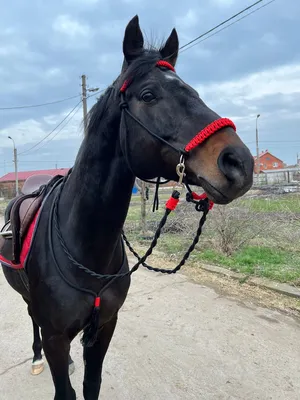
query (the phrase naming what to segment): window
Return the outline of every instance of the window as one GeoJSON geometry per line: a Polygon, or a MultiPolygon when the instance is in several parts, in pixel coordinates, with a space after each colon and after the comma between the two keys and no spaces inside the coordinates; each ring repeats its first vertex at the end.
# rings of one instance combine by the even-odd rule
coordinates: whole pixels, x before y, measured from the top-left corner
{"type": "Polygon", "coordinates": [[[273,167],[276,167],[274,168],[278,167],[278,162],[273,162],[273,167]]]}
{"type": "Polygon", "coordinates": [[[270,161],[270,157],[266,157],[266,160],[269,161],[270,161]]]}

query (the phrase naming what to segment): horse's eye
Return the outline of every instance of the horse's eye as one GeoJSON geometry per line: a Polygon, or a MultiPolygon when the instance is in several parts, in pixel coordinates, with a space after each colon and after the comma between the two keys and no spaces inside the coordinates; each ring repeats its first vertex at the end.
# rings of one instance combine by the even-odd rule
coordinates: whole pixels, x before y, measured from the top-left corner
{"type": "Polygon", "coordinates": [[[156,99],[155,98],[155,97],[153,93],[149,91],[144,91],[146,92],[143,92],[141,97],[143,101],[148,103],[156,99]]]}

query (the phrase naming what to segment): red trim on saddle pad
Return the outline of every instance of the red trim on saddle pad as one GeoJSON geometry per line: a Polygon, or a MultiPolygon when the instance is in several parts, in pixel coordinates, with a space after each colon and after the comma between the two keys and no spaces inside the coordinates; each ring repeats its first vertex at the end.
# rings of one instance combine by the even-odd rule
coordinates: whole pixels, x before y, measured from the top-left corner
{"type": "Polygon", "coordinates": [[[23,269],[25,266],[26,259],[31,245],[36,223],[39,214],[39,210],[35,216],[30,225],[25,238],[23,242],[23,244],[20,256],[20,262],[19,264],[15,264],[11,261],[7,260],[0,254],[0,263],[1,263],[5,266],[14,269],[23,269]]]}

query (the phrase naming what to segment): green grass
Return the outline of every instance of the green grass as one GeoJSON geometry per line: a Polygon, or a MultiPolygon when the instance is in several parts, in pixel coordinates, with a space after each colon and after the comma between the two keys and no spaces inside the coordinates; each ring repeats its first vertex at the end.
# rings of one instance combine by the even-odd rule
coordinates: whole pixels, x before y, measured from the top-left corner
{"type": "Polygon", "coordinates": [[[249,246],[242,249],[230,256],[227,256],[216,251],[207,249],[199,252],[194,257],[195,260],[210,263],[229,268],[236,271],[251,275],[255,275],[282,282],[296,282],[300,280],[300,253],[281,250],[275,248],[263,247],[249,246]]]}
{"type": "MultiPolygon", "coordinates": [[[[293,283],[300,286],[300,252],[294,252],[281,250],[276,248],[257,246],[248,246],[243,248],[232,255],[228,256],[218,251],[207,248],[200,247],[209,245],[202,243],[191,255],[190,262],[196,263],[200,262],[219,266],[249,275],[253,275],[268,278],[276,281],[293,283]]],[[[183,238],[179,235],[163,234],[159,240],[157,250],[165,254],[166,257],[181,259],[191,242],[191,239],[183,238]]],[[[146,248],[150,244],[140,240],[139,244],[146,248]]],[[[132,235],[131,240],[135,240],[136,236],[132,235]]]]}
{"type": "Polygon", "coordinates": [[[273,198],[262,198],[242,199],[240,202],[241,205],[250,208],[250,210],[257,212],[289,212],[300,213],[300,195],[292,194],[287,194],[279,197],[273,198]]]}
{"type": "MultiPolygon", "coordinates": [[[[199,246],[192,254],[190,262],[197,263],[204,263],[216,265],[249,275],[253,275],[268,278],[276,281],[293,283],[300,286],[300,253],[297,246],[292,246],[288,243],[284,243],[279,248],[277,241],[265,240],[263,231],[259,238],[250,240],[246,246],[237,251],[228,257],[223,253],[213,249],[216,243],[220,241],[215,232],[207,232],[203,237],[199,246]]],[[[284,215],[295,213],[300,213],[300,194],[295,193],[267,198],[243,198],[239,200],[236,205],[245,209],[253,214],[253,218],[255,218],[255,213],[276,213],[284,215]]],[[[185,235],[172,234],[164,232],[159,240],[157,250],[170,259],[180,259],[191,243],[192,238],[186,238],[185,235]]],[[[126,222],[137,223],[140,217],[140,204],[131,204],[126,222]]],[[[131,230],[131,240],[136,241],[145,248],[149,245],[148,241],[143,241],[135,230],[131,230]]],[[[147,221],[155,220],[158,222],[163,213],[162,203],[159,212],[154,214],[147,212],[147,221]]],[[[299,229],[298,223],[293,225],[293,221],[286,220],[292,232],[299,229]]],[[[164,197],[168,198],[169,194],[164,193],[164,197]]],[[[149,208],[150,200],[147,204],[147,211],[149,208]]],[[[270,239],[270,235],[265,237],[270,239]]]]}

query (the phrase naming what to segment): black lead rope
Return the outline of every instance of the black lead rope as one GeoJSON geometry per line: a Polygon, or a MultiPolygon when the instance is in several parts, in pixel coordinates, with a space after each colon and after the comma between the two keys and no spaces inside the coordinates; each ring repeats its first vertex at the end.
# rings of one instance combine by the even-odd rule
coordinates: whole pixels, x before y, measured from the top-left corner
{"type": "MultiPolygon", "coordinates": [[[[157,240],[154,246],[152,246],[154,243],[154,239],[152,242],[150,247],[143,257],[140,257],[138,253],[134,250],[124,232],[122,232],[123,239],[131,253],[138,259],[138,263],[142,264],[146,268],[151,271],[158,272],[166,274],[173,274],[179,271],[183,265],[184,265],[195,248],[198,242],[202,232],[203,227],[205,223],[207,215],[209,211],[208,199],[197,201],[198,209],[196,205],[196,210],[203,213],[202,217],[200,219],[197,231],[192,243],[184,255],[181,260],[177,265],[177,266],[172,269],[166,269],[153,267],[146,263],[144,258],[147,255],[146,259],[152,252],[157,243],[157,240]]],[[[159,239],[162,228],[164,225],[160,228],[160,224],[155,234],[159,239]]],[[[187,197],[187,201],[191,201],[187,197]]]]}

